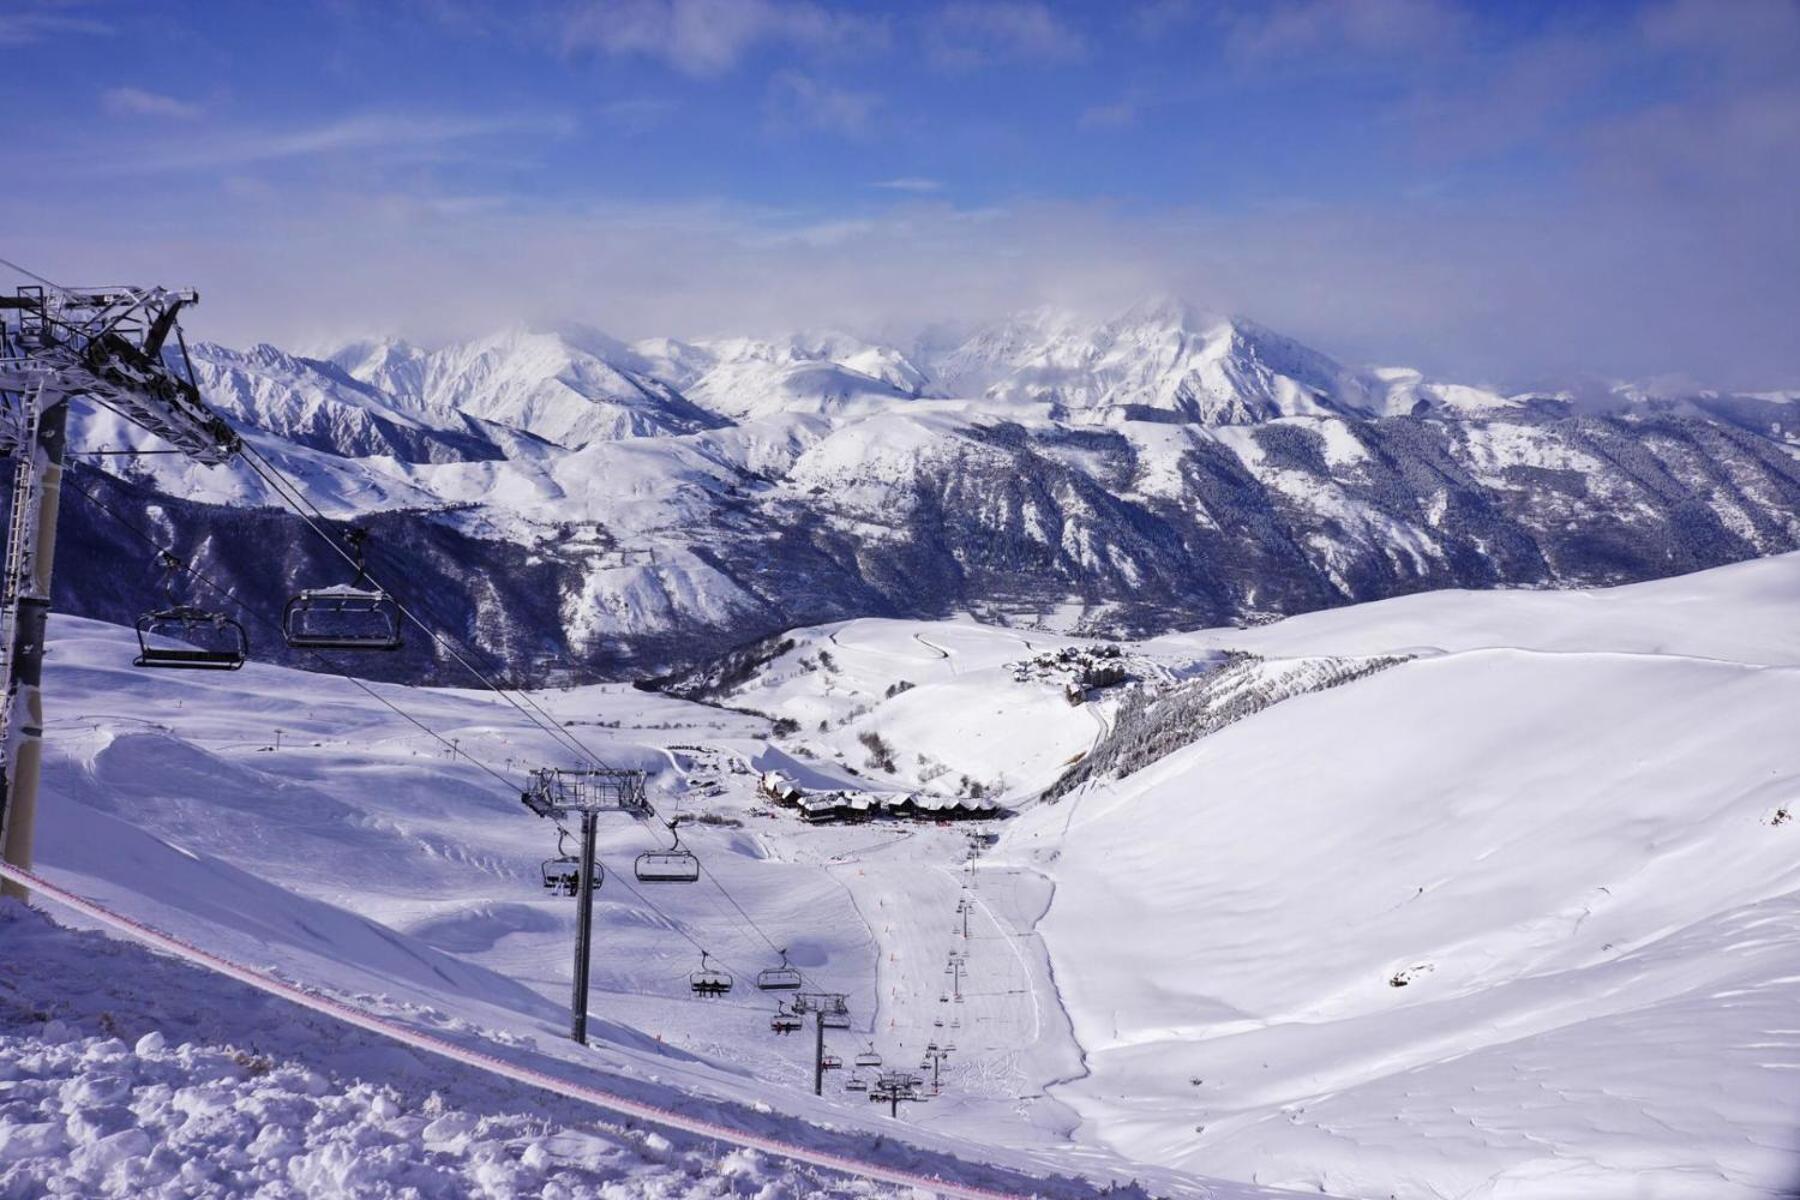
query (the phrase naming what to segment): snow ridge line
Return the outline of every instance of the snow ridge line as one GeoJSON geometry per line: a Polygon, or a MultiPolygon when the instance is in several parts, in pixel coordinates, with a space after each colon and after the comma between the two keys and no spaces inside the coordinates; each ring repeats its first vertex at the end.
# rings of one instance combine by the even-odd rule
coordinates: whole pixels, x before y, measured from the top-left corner
{"type": "Polygon", "coordinates": [[[205,950],[114,911],[11,864],[0,862],[0,876],[165,952],[301,1006],[418,1049],[517,1082],[536,1087],[618,1114],[797,1162],[895,1186],[923,1189],[947,1200],[1032,1200],[1026,1195],[956,1183],[785,1142],[720,1125],[567,1080],[409,1028],[366,1011],[282,981],[205,950]]]}

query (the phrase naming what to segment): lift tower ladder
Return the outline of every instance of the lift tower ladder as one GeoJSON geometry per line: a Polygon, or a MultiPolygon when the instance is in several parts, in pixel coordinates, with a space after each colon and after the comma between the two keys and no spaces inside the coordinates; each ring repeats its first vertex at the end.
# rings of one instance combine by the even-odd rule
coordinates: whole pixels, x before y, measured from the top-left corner
{"type": "MultiPolygon", "coordinates": [[[[202,464],[227,462],[241,447],[237,432],[202,402],[178,322],[179,313],[199,300],[194,291],[136,287],[62,288],[41,280],[0,297],[0,455],[14,460],[15,472],[0,589],[0,854],[9,865],[30,870],[43,720],[41,681],[69,400],[79,396],[108,408],[202,464]]],[[[23,899],[25,889],[9,881],[0,884],[0,893],[23,899]]]]}

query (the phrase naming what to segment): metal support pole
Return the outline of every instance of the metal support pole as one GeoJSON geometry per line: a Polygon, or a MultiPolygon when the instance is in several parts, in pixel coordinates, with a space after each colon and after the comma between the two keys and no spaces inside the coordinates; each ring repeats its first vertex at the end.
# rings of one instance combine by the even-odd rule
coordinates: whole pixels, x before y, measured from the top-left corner
{"type": "MultiPolygon", "coordinates": [[[[7,570],[19,571],[21,581],[12,644],[7,665],[5,774],[0,780],[0,828],[3,832],[3,858],[6,863],[28,870],[32,867],[37,792],[41,771],[43,722],[42,668],[49,611],[66,433],[67,403],[57,403],[39,415],[37,436],[29,461],[18,468],[40,473],[24,561],[6,563],[7,570]]],[[[0,884],[0,894],[24,900],[27,889],[8,881],[0,884]]]]}
{"type": "Polygon", "coordinates": [[[573,975],[572,1014],[572,1040],[585,1045],[586,1040],[593,905],[593,870],[596,854],[597,814],[590,811],[582,813],[582,854],[578,901],[578,925],[573,975]]]}
{"type": "Polygon", "coordinates": [[[815,1009],[815,1030],[816,1034],[814,1082],[815,1086],[815,1095],[822,1095],[824,1073],[823,1062],[825,1044],[824,1037],[823,1012],[815,1009]]]}
{"type": "Polygon", "coordinates": [[[890,1117],[897,1120],[898,1106],[900,1099],[899,1091],[896,1089],[890,1092],[890,1117]]]}

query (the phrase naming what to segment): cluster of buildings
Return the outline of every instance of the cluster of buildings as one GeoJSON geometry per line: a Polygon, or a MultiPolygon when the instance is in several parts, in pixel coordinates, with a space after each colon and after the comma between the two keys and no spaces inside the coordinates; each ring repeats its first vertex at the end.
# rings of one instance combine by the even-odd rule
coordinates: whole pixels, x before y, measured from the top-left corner
{"type": "Polygon", "coordinates": [[[954,820],[987,819],[1004,815],[1005,810],[997,801],[983,797],[945,796],[922,792],[874,792],[855,790],[805,790],[779,770],[762,773],[758,791],[775,805],[796,810],[802,819],[810,823],[854,822],[871,820],[878,816],[904,819],[945,821],[954,820]]]}

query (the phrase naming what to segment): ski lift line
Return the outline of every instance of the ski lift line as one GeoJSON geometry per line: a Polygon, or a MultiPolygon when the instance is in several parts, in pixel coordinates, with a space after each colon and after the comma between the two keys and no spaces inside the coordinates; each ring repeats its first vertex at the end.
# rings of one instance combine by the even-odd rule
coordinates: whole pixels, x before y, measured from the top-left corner
{"type": "Polygon", "coordinates": [[[66,294],[70,289],[58,284],[7,259],[0,257],[0,264],[30,278],[39,283],[66,294]]]}
{"type": "MultiPolygon", "coordinates": [[[[347,681],[437,741],[447,749],[458,754],[496,780],[510,792],[518,790],[519,783],[507,778],[404,710],[357,677],[331,670],[322,655],[314,653],[313,657],[327,667],[326,673],[347,681]]],[[[179,560],[183,572],[217,592],[253,619],[264,620],[271,625],[275,623],[227,589],[183,560],[179,560]]],[[[153,536],[70,478],[65,477],[65,482],[80,492],[101,509],[161,553],[168,553],[153,536]]]]}
{"type": "MultiPolygon", "coordinates": [[[[454,646],[427,624],[395,596],[394,602],[399,611],[437,645],[540,730],[548,733],[581,756],[602,768],[608,765],[590,747],[547,713],[522,690],[517,698],[477,668],[454,646]]],[[[322,520],[327,519],[297,485],[247,441],[242,449],[246,462],[331,549],[392,598],[395,594],[377,580],[303,510],[302,503],[322,520]]],[[[771,949],[779,951],[779,944],[765,932],[709,871],[704,873],[744,920],[771,949]]],[[[673,830],[673,826],[646,796],[643,803],[653,816],[673,830]]]]}
{"type": "Polygon", "coordinates": [[[169,555],[176,558],[184,572],[194,579],[210,588],[227,601],[253,617],[257,615],[253,609],[236,595],[234,590],[220,584],[206,576],[162,545],[156,537],[103,501],[96,495],[84,487],[70,474],[65,474],[63,481],[64,486],[72,487],[96,506],[133,532],[157,551],[159,555],[169,555]]]}
{"type": "Polygon", "coordinates": [[[578,755],[601,767],[609,765],[564,727],[537,708],[544,721],[534,717],[525,704],[470,663],[458,648],[419,617],[390,590],[363,567],[300,506],[302,502],[322,520],[326,519],[295,484],[248,442],[244,444],[244,460],[327,546],[393,600],[398,611],[434,643],[504,701],[525,716],[529,722],[578,755]]]}
{"type": "MultiPolygon", "coordinates": [[[[396,599],[396,604],[400,611],[438,645],[446,650],[478,679],[523,715],[533,726],[558,738],[566,745],[572,744],[579,753],[600,765],[606,765],[577,738],[570,734],[539,708],[543,721],[536,719],[507,692],[478,670],[440,636],[396,599]]],[[[355,560],[307,515],[288,493],[292,492],[305,502],[305,494],[247,442],[244,447],[245,461],[301,518],[309,528],[350,564],[356,566],[355,560]],[[279,483],[259,467],[259,463],[280,479],[279,483]]],[[[363,681],[352,675],[340,675],[396,713],[431,736],[454,753],[462,753],[459,747],[376,692],[363,681]]],[[[704,873],[742,918],[770,948],[779,950],[778,946],[724,887],[710,871],[704,873]]],[[[613,872],[614,879],[667,922],[697,949],[705,949],[669,916],[627,884],[619,873],[613,872]]],[[[156,540],[88,492],[77,487],[99,506],[132,529],[152,545],[158,545],[156,540]]],[[[518,786],[471,755],[463,754],[469,761],[512,790],[518,786]]],[[[182,568],[216,590],[221,590],[218,585],[185,564],[182,568]]],[[[227,591],[225,596],[247,612],[255,612],[227,591]]],[[[661,814],[646,797],[645,805],[661,821],[661,814]]],[[[745,973],[727,963],[738,974],[745,973]]],[[[315,658],[323,660],[323,656],[315,653],[315,658]]],[[[317,513],[317,507],[306,502],[317,513]]]]}
{"type": "MultiPolygon", "coordinates": [[[[518,711],[533,725],[596,766],[605,768],[610,765],[581,739],[547,712],[524,689],[519,689],[516,696],[473,665],[459,648],[431,627],[378,580],[301,508],[303,504],[321,521],[329,519],[306,496],[303,490],[248,442],[244,444],[244,455],[247,463],[330,548],[390,598],[404,617],[418,627],[433,643],[446,652],[478,680],[518,711]]],[[[674,829],[646,795],[644,805],[657,820],[674,829]]],[[[758,933],[773,944],[759,928],[758,933]]]]}
{"type": "MultiPolygon", "coordinates": [[[[483,684],[521,713],[526,719],[579,756],[602,768],[610,766],[593,749],[548,713],[522,688],[515,696],[469,662],[460,649],[431,627],[351,556],[300,507],[309,508],[319,521],[328,519],[291,479],[252,445],[245,443],[244,454],[247,462],[331,549],[390,597],[404,617],[418,627],[433,643],[446,652],[483,684]]],[[[644,805],[660,821],[667,822],[646,796],[644,805]]],[[[485,658],[478,648],[472,648],[474,653],[485,658]]]]}
{"type": "Polygon", "coordinates": [[[364,1030],[478,1070],[588,1104],[627,1119],[640,1120],[688,1134],[763,1152],[780,1158],[899,1187],[911,1187],[954,1200],[1031,1200],[1026,1194],[963,1184],[801,1145],[720,1124],[579,1083],[426,1033],[253,969],[158,930],[10,864],[0,863],[0,876],[147,945],[261,991],[364,1030]]]}

